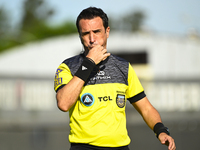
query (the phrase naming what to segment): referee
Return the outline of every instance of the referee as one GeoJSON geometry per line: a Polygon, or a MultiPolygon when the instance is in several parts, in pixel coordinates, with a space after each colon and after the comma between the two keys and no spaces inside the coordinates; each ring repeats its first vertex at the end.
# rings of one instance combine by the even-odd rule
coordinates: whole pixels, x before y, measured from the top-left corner
{"type": "Polygon", "coordinates": [[[90,7],[82,11],[77,18],[76,23],[80,39],[84,49],[84,52],[80,54],[64,60],[58,67],[55,75],[54,86],[56,93],[57,104],[59,109],[65,112],[69,111],[70,127],[69,141],[71,144],[70,150],[129,150],[130,139],[126,127],[126,116],[125,111],[126,103],[127,99],[141,115],[147,124],[155,133],[160,142],[168,146],[168,150],[175,150],[176,148],[174,140],[169,134],[169,130],[162,122],[159,114],[146,97],[144,90],[130,63],[125,60],[107,52],[107,40],[109,36],[110,28],[108,25],[108,17],[100,8],[90,7]]]}

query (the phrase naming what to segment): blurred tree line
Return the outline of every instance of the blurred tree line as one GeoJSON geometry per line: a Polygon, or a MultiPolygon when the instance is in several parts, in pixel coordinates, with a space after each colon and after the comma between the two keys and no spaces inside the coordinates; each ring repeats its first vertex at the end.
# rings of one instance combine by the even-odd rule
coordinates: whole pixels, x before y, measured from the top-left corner
{"type": "MultiPolygon", "coordinates": [[[[55,14],[55,10],[54,10],[47,5],[47,1],[41,0],[26,0],[23,5],[23,11],[21,19],[19,25],[19,27],[14,29],[11,28],[11,20],[9,14],[5,8],[0,8],[0,52],[4,51],[9,48],[29,42],[43,39],[55,36],[73,34],[73,33],[77,33],[77,30],[74,22],[70,20],[66,21],[59,25],[54,26],[49,24],[48,22],[51,17],[55,14]]],[[[141,26],[144,20],[145,16],[142,11],[135,11],[137,12],[132,12],[125,16],[118,19],[114,19],[110,18],[110,25],[113,31],[114,30],[122,30],[135,32],[141,30],[141,26]]]]}

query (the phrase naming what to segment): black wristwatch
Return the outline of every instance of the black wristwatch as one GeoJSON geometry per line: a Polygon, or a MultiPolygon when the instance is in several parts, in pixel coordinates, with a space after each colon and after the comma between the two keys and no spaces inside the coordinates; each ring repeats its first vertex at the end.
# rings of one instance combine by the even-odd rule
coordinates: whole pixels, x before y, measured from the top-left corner
{"type": "Polygon", "coordinates": [[[166,127],[161,123],[157,123],[154,127],[154,129],[153,129],[156,136],[158,139],[159,134],[162,133],[167,133],[165,134],[170,135],[169,129],[166,127]]]}

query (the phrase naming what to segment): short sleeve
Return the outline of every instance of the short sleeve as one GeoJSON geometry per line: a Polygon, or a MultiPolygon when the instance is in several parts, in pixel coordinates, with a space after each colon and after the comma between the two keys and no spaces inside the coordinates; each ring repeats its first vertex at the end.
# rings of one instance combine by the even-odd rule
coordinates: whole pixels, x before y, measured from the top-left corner
{"type": "Polygon", "coordinates": [[[138,78],[134,70],[130,64],[129,63],[128,78],[128,88],[126,92],[127,98],[130,102],[131,103],[135,102],[145,97],[146,96],[144,92],[144,90],[141,84],[141,83],[138,78]]]}
{"type": "Polygon", "coordinates": [[[73,77],[69,68],[65,63],[62,63],[58,68],[55,74],[54,83],[54,89],[56,92],[62,87],[68,83],[73,77]]]}

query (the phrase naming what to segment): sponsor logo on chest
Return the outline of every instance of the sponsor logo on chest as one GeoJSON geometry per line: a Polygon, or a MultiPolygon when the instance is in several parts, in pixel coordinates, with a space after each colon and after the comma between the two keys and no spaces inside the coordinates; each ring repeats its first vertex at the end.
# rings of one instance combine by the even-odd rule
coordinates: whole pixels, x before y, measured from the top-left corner
{"type": "Polygon", "coordinates": [[[84,93],[86,94],[83,94],[81,98],[81,102],[86,106],[92,106],[93,105],[95,100],[92,94],[88,93],[84,93]]]}
{"type": "MultiPolygon", "coordinates": [[[[94,104],[95,100],[93,95],[89,93],[86,93],[82,95],[81,98],[81,102],[86,106],[92,106],[94,104]]],[[[116,103],[119,108],[123,108],[125,105],[125,95],[119,94],[117,94],[116,101],[116,103]]],[[[103,97],[98,97],[99,102],[104,102],[113,101],[113,98],[110,96],[101,96],[103,97]]]]}
{"type": "Polygon", "coordinates": [[[102,80],[111,79],[111,76],[110,75],[106,75],[105,71],[100,71],[96,74],[97,75],[90,80],[102,80]]]}

